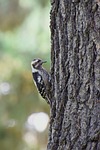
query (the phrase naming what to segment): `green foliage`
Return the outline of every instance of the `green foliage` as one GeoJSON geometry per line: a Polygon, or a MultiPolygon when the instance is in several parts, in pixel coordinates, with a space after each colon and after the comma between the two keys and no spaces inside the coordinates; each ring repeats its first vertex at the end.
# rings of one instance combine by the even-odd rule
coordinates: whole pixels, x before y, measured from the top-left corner
{"type": "MultiPolygon", "coordinates": [[[[40,142],[42,140],[37,137],[34,137],[39,140],[40,146],[37,142],[32,145],[28,144],[23,138],[26,133],[25,127],[28,116],[33,113],[42,111],[49,114],[49,109],[45,101],[39,96],[35,86],[33,83],[32,78],[30,63],[33,58],[40,57],[48,62],[45,67],[49,70],[50,64],[50,43],[49,20],[49,1],[43,0],[39,1],[39,0],[35,1],[31,0],[0,0],[0,19],[2,22],[0,20],[0,149],[5,150],[23,150],[21,149],[32,150],[30,149],[40,150],[45,145],[46,141],[40,142]],[[9,13],[5,15],[5,11],[9,13]]],[[[46,133],[43,135],[46,136],[46,133]]]]}

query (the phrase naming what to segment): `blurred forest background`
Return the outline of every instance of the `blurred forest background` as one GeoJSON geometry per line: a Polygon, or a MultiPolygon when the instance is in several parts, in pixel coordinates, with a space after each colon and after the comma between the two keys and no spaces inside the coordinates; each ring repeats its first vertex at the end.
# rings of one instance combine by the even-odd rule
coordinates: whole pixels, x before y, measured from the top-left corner
{"type": "Polygon", "coordinates": [[[49,118],[49,108],[45,101],[41,97],[38,93],[33,83],[32,79],[30,63],[35,58],[42,58],[43,60],[47,60],[47,64],[44,64],[48,71],[50,67],[50,36],[49,21],[49,17],[50,5],[49,0],[0,0],[0,149],[3,150],[44,150],[47,143],[48,126],[49,118]]]}

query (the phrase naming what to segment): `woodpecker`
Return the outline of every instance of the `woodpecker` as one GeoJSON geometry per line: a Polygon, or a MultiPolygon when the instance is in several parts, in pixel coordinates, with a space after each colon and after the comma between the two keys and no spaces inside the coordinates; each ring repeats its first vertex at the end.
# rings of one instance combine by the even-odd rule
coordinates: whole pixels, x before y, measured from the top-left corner
{"type": "Polygon", "coordinates": [[[32,72],[33,80],[38,90],[41,95],[47,102],[48,103],[50,104],[49,96],[50,92],[51,80],[51,76],[50,75],[42,66],[43,63],[46,63],[46,61],[44,61],[38,58],[39,59],[34,59],[31,63],[32,72]]]}

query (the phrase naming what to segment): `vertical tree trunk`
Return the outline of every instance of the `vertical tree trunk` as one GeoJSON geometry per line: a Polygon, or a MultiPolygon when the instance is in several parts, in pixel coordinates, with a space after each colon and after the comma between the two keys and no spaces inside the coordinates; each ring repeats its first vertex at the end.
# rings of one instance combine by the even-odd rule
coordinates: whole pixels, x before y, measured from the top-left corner
{"type": "Polygon", "coordinates": [[[51,21],[50,25],[51,31],[51,57],[52,61],[51,72],[53,86],[52,89],[52,95],[53,99],[51,109],[50,129],[49,134],[49,139],[47,149],[50,150],[99,150],[100,148],[100,87],[100,4],[99,0],[51,0],[51,21]]]}

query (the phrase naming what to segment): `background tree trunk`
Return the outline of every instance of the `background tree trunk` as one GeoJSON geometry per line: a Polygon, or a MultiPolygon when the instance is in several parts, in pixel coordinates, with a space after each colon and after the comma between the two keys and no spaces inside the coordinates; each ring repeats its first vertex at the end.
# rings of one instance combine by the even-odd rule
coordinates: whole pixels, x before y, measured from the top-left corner
{"type": "Polygon", "coordinates": [[[52,88],[52,94],[53,100],[51,108],[51,117],[50,124],[49,139],[47,149],[50,150],[100,150],[100,117],[99,119],[100,111],[100,1],[98,0],[51,0],[51,21],[50,25],[51,31],[51,56],[52,62],[51,71],[53,87],[52,88]]]}

